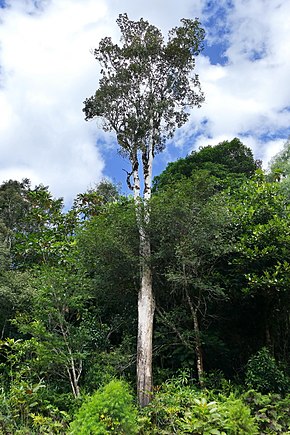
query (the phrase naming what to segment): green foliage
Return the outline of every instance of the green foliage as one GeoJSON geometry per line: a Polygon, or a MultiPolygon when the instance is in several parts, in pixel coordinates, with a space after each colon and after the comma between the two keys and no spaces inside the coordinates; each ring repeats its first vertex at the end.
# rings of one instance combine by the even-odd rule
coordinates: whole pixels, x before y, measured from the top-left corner
{"type": "MultiPolygon", "coordinates": [[[[152,197],[151,208],[151,221],[152,261],[158,286],[156,290],[158,322],[163,324],[161,336],[161,341],[167,352],[174,352],[174,356],[170,353],[171,361],[179,364],[183,361],[184,366],[194,365],[197,354],[201,361],[206,335],[202,333],[213,305],[226,298],[226,294],[218,278],[217,266],[221,260],[231,250],[231,235],[229,231],[230,217],[225,201],[220,195],[212,195],[208,199],[208,194],[212,186],[211,181],[206,180],[197,175],[194,180],[189,179],[173,183],[152,197]],[[171,335],[167,343],[164,330],[170,331],[177,338],[173,347],[171,335]]],[[[199,377],[201,377],[202,368],[196,364],[199,377]]],[[[158,324],[156,338],[160,338],[158,324]]]]}
{"type": "Polygon", "coordinates": [[[281,151],[275,155],[271,160],[269,164],[269,168],[270,170],[267,176],[270,181],[278,181],[282,183],[282,187],[286,192],[289,191],[289,184],[290,162],[290,140],[288,139],[284,145],[281,151]]]}
{"type": "MultiPolygon", "coordinates": [[[[224,193],[232,216],[231,228],[234,239],[234,248],[223,273],[224,278],[227,282],[233,306],[225,315],[227,317],[234,313],[233,324],[238,326],[232,339],[234,347],[238,343],[237,334],[239,338],[241,350],[237,349],[238,356],[241,360],[241,365],[245,364],[249,357],[258,348],[265,346],[273,348],[278,358],[287,361],[289,353],[289,340],[288,315],[290,303],[288,288],[290,280],[290,268],[288,263],[290,247],[290,220],[289,197],[281,187],[281,183],[269,183],[262,171],[257,171],[254,177],[246,182],[237,189],[231,189],[224,193]]],[[[231,326],[228,330],[231,336],[231,326]]]]}
{"type": "Polygon", "coordinates": [[[29,180],[25,179],[21,183],[13,180],[3,183],[0,187],[0,231],[5,237],[6,242],[11,251],[13,268],[22,269],[27,269],[32,267],[36,264],[58,264],[64,262],[64,257],[69,251],[72,245],[72,241],[71,237],[76,225],[76,215],[72,212],[63,213],[63,198],[54,199],[46,186],[39,185],[32,188],[29,180]]]}
{"type": "Polygon", "coordinates": [[[222,142],[215,146],[206,146],[201,148],[197,151],[194,151],[189,155],[174,162],[169,163],[165,170],[159,175],[154,178],[153,183],[153,188],[155,191],[164,189],[167,186],[174,183],[179,180],[193,177],[197,172],[202,171],[207,174],[207,178],[211,177],[215,179],[215,186],[219,187],[238,184],[237,182],[241,183],[244,179],[252,176],[258,167],[258,163],[254,159],[252,150],[244,145],[237,137],[232,140],[222,142]]]}
{"type": "Polygon", "coordinates": [[[84,360],[98,349],[103,349],[106,344],[107,327],[99,322],[95,316],[96,310],[93,314],[89,308],[91,283],[77,268],[54,267],[50,266],[38,269],[33,282],[35,288],[31,300],[31,305],[29,313],[19,313],[14,322],[22,333],[31,335],[37,341],[36,358],[32,361],[33,367],[47,378],[52,376],[66,379],[75,396],[79,396],[79,382],[83,369],[84,360]]]}
{"type": "Polygon", "coordinates": [[[65,262],[65,257],[73,247],[72,234],[76,225],[74,213],[63,213],[63,198],[57,199],[53,198],[47,187],[41,185],[31,189],[26,194],[29,207],[24,220],[26,226],[26,230],[16,232],[15,239],[14,257],[17,264],[18,268],[30,268],[36,265],[50,264],[57,265],[65,262]]]}
{"type": "Polygon", "coordinates": [[[258,433],[256,426],[250,414],[250,409],[244,405],[241,399],[236,398],[232,395],[227,398],[218,397],[218,401],[213,401],[209,402],[206,398],[195,399],[194,406],[186,412],[180,429],[185,433],[189,433],[212,434],[221,435],[225,434],[234,435],[238,434],[243,435],[252,435],[258,433]]]}
{"type": "Polygon", "coordinates": [[[254,416],[259,428],[259,433],[264,434],[288,434],[290,426],[290,394],[283,398],[278,394],[271,393],[264,395],[254,390],[251,390],[243,394],[243,399],[251,409],[252,415],[254,416]]]}
{"type": "Polygon", "coordinates": [[[80,435],[93,435],[118,434],[129,435],[138,433],[137,416],[137,411],[133,405],[133,401],[127,385],[124,381],[113,380],[108,384],[100,389],[92,396],[87,398],[77,413],[71,425],[71,434],[80,435]]]}
{"type": "Polygon", "coordinates": [[[31,297],[33,291],[31,285],[30,276],[27,272],[23,272],[12,270],[0,270],[0,322],[1,338],[3,339],[7,337],[19,337],[19,333],[13,325],[12,319],[14,318],[17,312],[23,311],[29,309],[30,305],[31,297]]]}
{"type": "Polygon", "coordinates": [[[67,427],[70,419],[67,413],[59,410],[56,406],[51,404],[43,395],[42,391],[46,388],[42,381],[33,384],[28,381],[22,380],[17,376],[11,384],[9,390],[5,390],[3,387],[0,391],[0,433],[7,434],[63,434],[67,427]]]}
{"type": "Polygon", "coordinates": [[[231,235],[229,231],[230,217],[227,206],[223,198],[217,195],[213,196],[209,199],[207,194],[211,187],[211,182],[204,183],[203,177],[196,177],[195,182],[188,180],[177,182],[160,192],[152,198],[151,213],[153,261],[156,257],[156,271],[161,275],[165,275],[174,287],[181,289],[184,285],[190,287],[190,291],[199,293],[199,289],[205,292],[217,296],[222,296],[222,291],[212,283],[212,277],[215,272],[214,266],[224,254],[230,250],[231,244],[231,235]],[[160,264],[164,269],[159,270],[160,264]]]}
{"type": "Polygon", "coordinates": [[[161,390],[156,393],[152,401],[143,412],[143,425],[142,434],[197,434],[233,435],[237,434],[244,435],[253,435],[258,433],[256,425],[250,414],[250,408],[245,405],[240,398],[236,397],[232,394],[227,397],[220,394],[216,395],[210,394],[206,391],[200,391],[188,385],[184,385],[178,380],[169,382],[162,386],[161,390]]]}
{"type": "Polygon", "coordinates": [[[89,422],[97,433],[183,434],[256,434],[265,434],[289,432],[290,423],[289,338],[290,232],[289,193],[286,182],[270,182],[260,170],[240,186],[231,184],[227,191],[217,193],[217,177],[227,175],[226,163],[211,162],[212,148],[207,147],[199,152],[203,169],[159,189],[152,199],[150,230],[156,305],[154,344],[154,379],[163,382],[178,368],[186,368],[177,379],[155,389],[152,402],[137,418],[131,395],[115,385],[102,387],[113,378],[122,374],[133,379],[135,375],[137,294],[140,281],[138,235],[133,203],[130,198],[118,197],[115,188],[106,183],[97,189],[78,196],[72,209],[65,217],[62,211],[62,200],[54,200],[44,186],[31,189],[30,184],[9,182],[0,188],[0,376],[0,434],[39,434],[66,433],[70,415],[81,403],[80,393],[89,393],[102,386],[98,392],[84,403],[72,426],[73,433],[89,433],[87,427],[76,426],[89,422]],[[189,373],[195,377],[196,337],[200,337],[205,370],[218,369],[203,378],[204,391],[200,391],[189,385],[189,373]],[[236,373],[243,373],[249,355],[253,355],[246,366],[245,387],[254,389],[242,395],[243,385],[233,386],[236,373]],[[193,311],[199,321],[199,332],[194,332],[193,311]],[[221,370],[228,375],[227,367],[232,376],[230,382],[224,379],[221,370]],[[274,358],[264,345],[273,350],[274,358]],[[215,178],[207,176],[215,170],[215,178]]]}
{"type": "Polygon", "coordinates": [[[246,378],[245,380],[247,387],[258,391],[265,394],[270,392],[277,393],[284,393],[290,391],[290,380],[279,366],[274,357],[272,356],[267,348],[263,348],[249,359],[246,369],[246,378]]]}
{"type": "Polygon", "coordinates": [[[85,222],[79,231],[76,238],[79,262],[90,277],[94,285],[93,297],[97,300],[100,307],[103,321],[112,324],[117,333],[119,329],[118,324],[124,326],[129,319],[136,316],[136,311],[131,307],[136,306],[136,297],[139,285],[138,232],[137,228],[133,201],[122,197],[119,202],[111,204],[100,214],[85,222]]]}
{"type": "Polygon", "coordinates": [[[9,247],[13,246],[14,242],[15,232],[24,230],[25,226],[25,217],[29,208],[29,201],[27,201],[27,194],[30,189],[30,182],[27,178],[19,182],[12,179],[1,184],[0,189],[0,219],[7,231],[3,231],[3,226],[1,229],[1,233],[5,235],[9,247]]]}
{"type": "Polygon", "coordinates": [[[117,201],[120,196],[119,191],[119,187],[113,184],[105,179],[98,184],[94,189],[90,189],[84,193],[78,194],[74,201],[72,209],[73,213],[77,215],[79,220],[85,220],[98,215],[103,211],[105,206],[113,202],[117,201]]]}

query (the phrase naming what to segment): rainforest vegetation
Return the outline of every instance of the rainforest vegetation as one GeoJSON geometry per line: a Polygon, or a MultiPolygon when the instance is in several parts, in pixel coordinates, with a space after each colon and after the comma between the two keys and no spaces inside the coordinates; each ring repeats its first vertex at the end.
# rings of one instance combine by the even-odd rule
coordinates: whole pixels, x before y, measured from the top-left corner
{"type": "Polygon", "coordinates": [[[115,131],[120,153],[130,161],[132,171],[127,173],[127,184],[133,195],[124,195],[117,186],[106,179],[84,193],[79,193],[69,208],[44,185],[33,186],[29,179],[4,181],[0,188],[0,434],[102,434],[210,434],[217,435],[290,434],[290,230],[289,141],[273,159],[266,172],[247,146],[239,138],[231,138],[214,146],[207,145],[172,163],[151,182],[153,158],[189,117],[189,109],[204,102],[198,76],[191,74],[195,66],[195,58],[201,50],[204,33],[198,20],[182,20],[182,25],[171,30],[166,43],[158,29],[142,19],[133,23],[124,13],[116,20],[122,33],[121,46],[112,43],[111,38],[104,38],[93,54],[102,67],[99,87],[95,94],[86,100],[84,110],[86,119],[101,118],[105,130],[115,131]]]}
{"type": "Polygon", "coordinates": [[[137,304],[140,267],[134,198],[120,194],[118,187],[105,180],[92,189],[78,195],[69,211],[63,209],[63,199],[53,198],[48,188],[41,185],[33,187],[29,180],[4,182],[0,187],[1,244],[0,327],[1,376],[0,427],[3,434],[60,433],[149,433],[230,433],[286,433],[290,424],[289,296],[290,268],[290,216],[288,172],[289,142],[273,161],[270,170],[265,174],[249,149],[237,138],[213,146],[206,146],[169,165],[154,181],[154,192],[150,201],[151,217],[148,230],[151,234],[153,282],[156,307],[153,341],[153,388],[150,404],[141,410],[135,402],[137,318],[137,304]]]}

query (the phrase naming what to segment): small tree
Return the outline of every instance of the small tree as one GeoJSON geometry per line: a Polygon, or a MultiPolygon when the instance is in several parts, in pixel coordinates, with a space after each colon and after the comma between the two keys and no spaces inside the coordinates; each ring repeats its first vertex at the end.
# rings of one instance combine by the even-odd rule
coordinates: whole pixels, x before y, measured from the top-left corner
{"type": "Polygon", "coordinates": [[[138,395],[141,406],[148,404],[152,387],[152,347],[153,321],[155,306],[152,284],[151,255],[150,236],[147,228],[150,220],[150,212],[148,204],[151,194],[152,165],[155,154],[164,150],[166,139],[172,137],[176,128],[182,126],[190,116],[187,108],[200,105],[205,100],[201,91],[198,75],[191,75],[195,67],[195,56],[200,53],[204,36],[204,32],[198,20],[181,19],[182,26],[171,29],[165,44],[161,31],[143,19],[135,22],[130,20],[126,14],[121,14],[117,20],[122,36],[120,45],[114,44],[109,37],[102,39],[94,53],[96,59],[102,67],[99,88],[94,95],[86,100],[84,110],[86,120],[96,117],[102,117],[104,131],[115,131],[121,153],[129,159],[132,168],[127,177],[128,186],[133,191],[136,205],[136,215],[139,232],[139,246],[141,279],[138,303],[137,382],[138,395]],[[141,195],[141,183],[145,187],[141,195]]]}
{"type": "Polygon", "coordinates": [[[71,425],[71,429],[70,434],[84,435],[89,434],[115,434],[132,435],[138,433],[137,415],[137,411],[133,404],[133,400],[127,385],[124,381],[117,380],[113,379],[112,381],[97,391],[83,403],[71,425]]]}
{"type": "Polygon", "coordinates": [[[82,375],[84,362],[92,352],[99,348],[99,343],[106,341],[106,328],[93,318],[88,308],[88,302],[90,298],[90,282],[73,264],[66,267],[43,267],[34,272],[35,277],[32,282],[34,289],[31,299],[30,313],[19,313],[14,321],[21,333],[31,335],[37,342],[36,359],[31,359],[30,363],[35,373],[42,373],[48,378],[64,379],[70,385],[72,393],[77,398],[80,394],[80,379],[82,375]]]}

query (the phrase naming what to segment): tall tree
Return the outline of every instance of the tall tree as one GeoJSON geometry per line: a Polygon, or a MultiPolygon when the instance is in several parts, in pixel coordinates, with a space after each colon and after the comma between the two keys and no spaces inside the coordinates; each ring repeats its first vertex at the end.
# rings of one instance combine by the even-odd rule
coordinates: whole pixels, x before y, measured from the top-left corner
{"type": "Polygon", "coordinates": [[[195,67],[195,58],[200,52],[205,34],[198,20],[182,19],[180,27],[173,28],[169,33],[167,42],[165,44],[161,31],[141,18],[139,21],[131,21],[126,14],[121,14],[117,20],[121,33],[121,45],[114,44],[109,37],[102,39],[94,53],[96,59],[102,67],[99,87],[94,96],[86,99],[84,110],[86,120],[96,117],[103,118],[103,128],[107,131],[115,131],[121,153],[129,159],[131,166],[127,179],[128,186],[133,191],[136,205],[136,217],[139,230],[139,246],[141,279],[138,302],[137,378],[137,387],[139,402],[142,407],[149,403],[152,386],[152,351],[153,321],[155,306],[152,284],[151,255],[150,236],[147,228],[150,218],[150,212],[148,204],[151,194],[152,165],[155,154],[164,150],[166,139],[172,137],[176,128],[182,126],[187,120],[189,116],[188,108],[201,105],[204,100],[198,76],[192,74],[195,67]],[[142,183],[144,187],[143,194],[140,192],[142,183]]]}

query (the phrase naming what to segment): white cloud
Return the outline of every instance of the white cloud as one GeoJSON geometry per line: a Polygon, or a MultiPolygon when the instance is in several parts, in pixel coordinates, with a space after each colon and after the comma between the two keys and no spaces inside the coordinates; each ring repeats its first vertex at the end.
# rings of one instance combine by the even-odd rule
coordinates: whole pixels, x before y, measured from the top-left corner
{"type": "Polygon", "coordinates": [[[0,31],[1,45],[0,57],[2,68],[2,85],[0,91],[0,111],[4,114],[0,129],[1,158],[0,179],[30,177],[33,183],[41,182],[49,185],[55,195],[65,195],[68,202],[78,192],[86,189],[89,183],[100,179],[104,165],[103,159],[95,145],[96,132],[91,125],[84,122],[82,112],[82,103],[87,94],[91,93],[96,80],[96,71],[90,48],[94,43],[95,38],[99,39],[102,26],[97,25],[108,12],[104,2],[87,1],[85,7],[83,3],[67,0],[41,3],[42,9],[33,8],[32,2],[13,1],[9,9],[3,10],[2,26],[0,31]],[[93,27],[92,17],[95,21],[93,27]]]}
{"type": "MultiPolygon", "coordinates": [[[[204,118],[208,120],[203,136],[199,137],[195,147],[203,140],[210,144],[218,143],[220,138],[229,139],[235,136],[241,136],[247,146],[252,146],[256,154],[266,162],[280,149],[290,131],[290,112],[288,108],[290,101],[290,88],[288,79],[290,67],[290,46],[287,42],[290,38],[290,30],[286,18],[290,13],[290,3],[286,0],[273,0],[269,1],[261,0],[234,0],[232,9],[228,9],[227,14],[223,15],[224,25],[228,32],[224,37],[228,48],[225,53],[228,60],[225,65],[211,65],[208,58],[201,56],[198,61],[198,67],[206,98],[206,102],[200,111],[193,111],[192,122],[199,124],[204,118]]],[[[212,41],[216,43],[214,27],[211,31],[212,41]]]]}
{"type": "MultiPolygon", "coordinates": [[[[106,173],[114,178],[113,169],[105,167],[106,155],[101,148],[106,141],[112,147],[112,136],[106,136],[97,128],[95,123],[85,123],[82,112],[82,101],[95,91],[98,81],[98,66],[89,50],[95,48],[102,37],[110,35],[118,42],[119,34],[115,21],[119,13],[127,12],[131,20],[143,17],[162,29],[165,34],[172,27],[178,24],[180,18],[198,16],[203,23],[212,23],[207,35],[212,43],[224,42],[228,63],[221,65],[211,65],[209,57],[199,56],[197,68],[207,100],[200,110],[193,109],[191,121],[176,135],[176,143],[180,148],[183,143],[193,139],[194,134],[198,134],[194,147],[217,143],[222,140],[240,136],[246,145],[252,146],[257,156],[267,160],[281,147],[290,131],[290,113],[287,109],[290,101],[289,71],[290,67],[290,29],[286,20],[290,13],[290,4],[288,0],[233,0],[231,8],[228,0],[214,0],[209,8],[204,0],[184,0],[177,5],[176,0],[123,0],[121,7],[119,0],[8,0],[8,8],[0,9],[0,150],[1,154],[0,171],[0,182],[9,178],[30,177],[33,183],[43,183],[49,185],[54,195],[65,196],[67,203],[77,194],[96,182],[106,173]]],[[[120,167],[120,178],[124,175],[120,167]]]]}
{"type": "MultiPolygon", "coordinates": [[[[154,21],[167,29],[176,24],[180,17],[187,15],[192,3],[187,0],[177,14],[175,1],[167,3],[164,15],[164,1],[134,2],[124,0],[121,11],[119,2],[112,0],[8,0],[6,8],[1,10],[0,47],[1,82],[0,93],[0,150],[1,154],[0,175],[0,182],[10,178],[30,177],[33,183],[41,182],[48,185],[54,194],[64,196],[68,202],[79,192],[84,190],[103,176],[104,168],[104,156],[96,145],[107,138],[91,123],[85,123],[82,112],[82,101],[94,92],[97,86],[97,65],[90,51],[96,46],[101,37],[111,35],[117,39],[119,35],[115,21],[119,13],[127,11],[131,19],[143,17],[154,21]]],[[[193,11],[197,12],[201,8],[195,7],[193,11]]]]}

